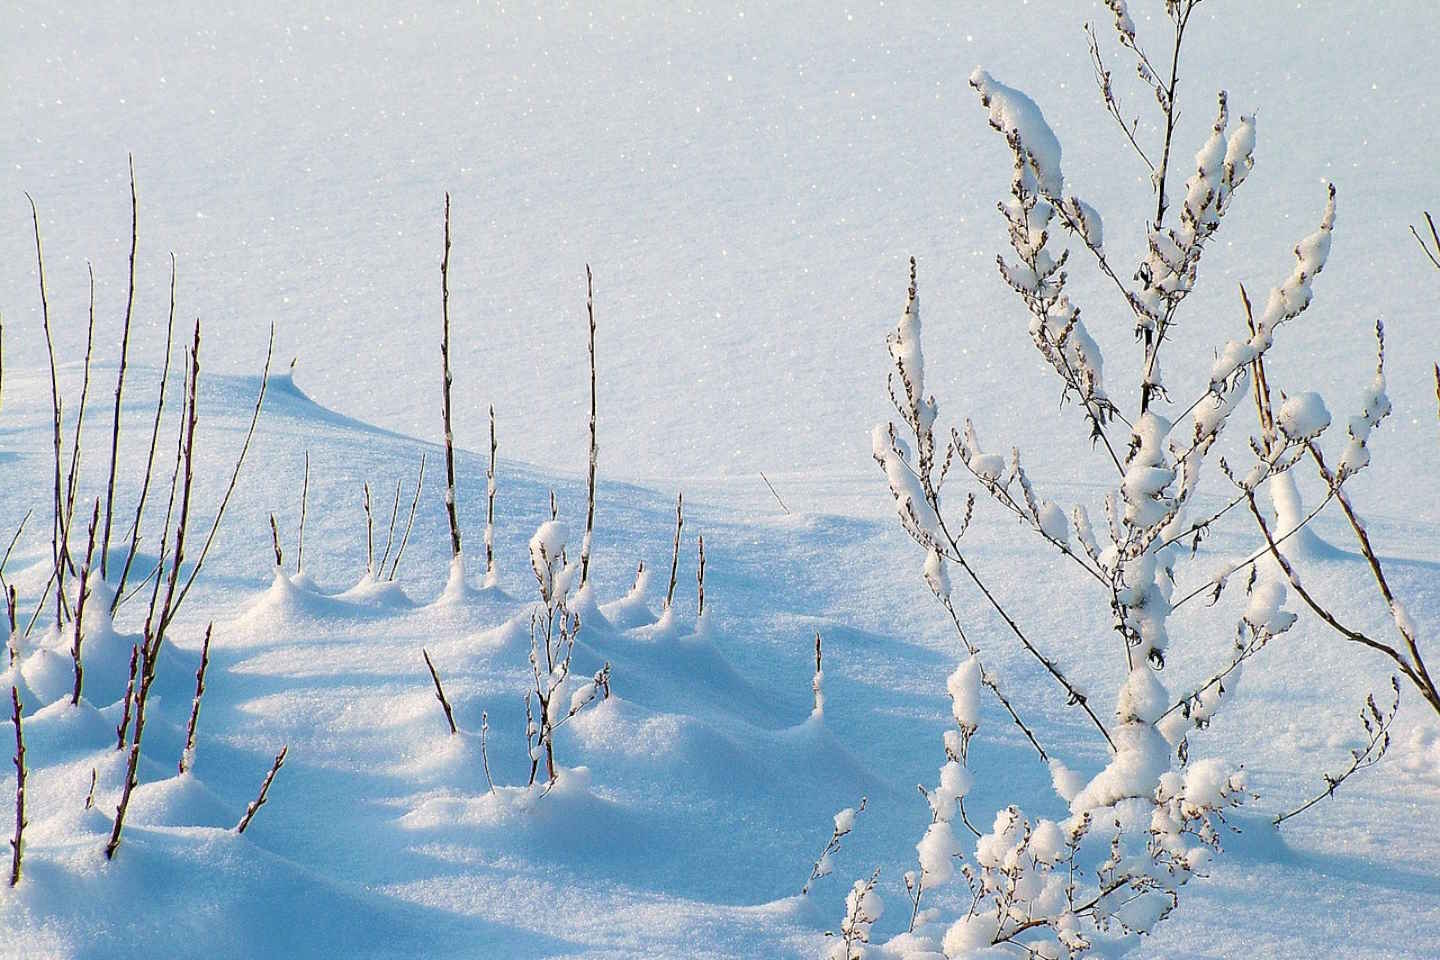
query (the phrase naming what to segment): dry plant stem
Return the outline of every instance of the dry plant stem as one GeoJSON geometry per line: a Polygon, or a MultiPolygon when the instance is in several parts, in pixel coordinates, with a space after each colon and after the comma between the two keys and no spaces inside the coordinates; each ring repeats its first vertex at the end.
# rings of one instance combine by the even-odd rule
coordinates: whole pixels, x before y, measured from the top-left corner
{"type": "MultiPolygon", "coordinates": [[[[1113,752],[1115,745],[1106,727],[1090,706],[1087,697],[1076,688],[1051,660],[1039,651],[1023,632],[970,565],[960,550],[957,538],[953,537],[939,511],[938,493],[934,493],[932,503],[941,530],[954,553],[948,558],[959,565],[1024,647],[1068,693],[1068,704],[1080,706],[1103,736],[1113,752]]],[[[927,500],[932,498],[931,485],[926,481],[927,500]]],[[[1039,750],[1039,746],[1031,735],[1031,740],[1039,750]]],[[[998,693],[998,689],[992,688],[993,692],[998,693]]]]}
{"type": "MultiPolygon", "coordinates": [[[[247,431],[226,489],[196,561],[175,602],[176,611],[184,600],[205,562],[236,486],[259,420],[268,386],[268,378],[275,338],[275,326],[271,323],[267,349],[260,387],[247,431]]],[[[198,377],[198,363],[195,372],[198,377]]],[[[192,408],[195,400],[192,395],[192,408]]],[[[187,493],[189,480],[187,477],[187,493]]],[[[192,409],[192,423],[194,414],[192,409]]]]}
{"type": "Polygon", "coordinates": [[[15,751],[13,759],[17,774],[15,832],[10,844],[12,848],[12,862],[10,878],[10,887],[16,886],[20,880],[23,856],[24,830],[27,825],[25,817],[25,793],[27,773],[22,725],[22,706],[17,688],[12,685],[12,716],[15,738],[15,751]]]}
{"type": "Polygon", "coordinates": [[[762,480],[775,498],[781,507],[783,512],[788,515],[790,512],[787,506],[774,487],[762,471],[760,474],[762,480]]]}
{"type": "Polygon", "coordinates": [[[297,544],[296,563],[296,572],[300,573],[303,568],[303,537],[308,504],[308,483],[310,471],[308,449],[304,455],[304,472],[302,484],[302,500],[297,544]]]}
{"type": "MultiPolygon", "coordinates": [[[[52,556],[57,592],[57,624],[63,622],[62,612],[65,602],[64,579],[68,533],[63,527],[62,477],[61,473],[62,441],[61,404],[48,305],[48,292],[45,278],[43,250],[38,222],[38,211],[32,198],[26,193],[32,211],[39,286],[42,310],[42,325],[46,341],[51,389],[53,430],[54,466],[53,514],[52,519],[52,556]]],[[[40,602],[43,607],[45,598],[43,594],[40,602]]]]}
{"type": "Polygon", "coordinates": [[[414,497],[410,508],[406,526],[390,571],[389,580],[395,580],[399,565],[408,541],[413,524],[422,488],[426,462],[426,456],[422,451],[422,454],[414,497]]]}
{"type": "Polygon", "coordinates": [[[1388,750],[1391,741],[1390,728],[1398,712],[1400,694],[1398,680],[1392,675],[1391,684],[1394,694],[1394,700],[1388,713],[1382,712],[1376,704],[1373,693],[1368,695],[1360,716],[1367,732],[1367,742],[1364,749],[1351,749],[1351,761],[1345,770],[1338,774],[1324,774],[1325,789],[1299,806],[1274,818],[1272,822],[1276,826],[1306,811],[1328,797],[1332,797],[1339,786],[1355,773],[1379,762],[1388,750]]]}
{"type": "Polygon", "coordinates": [[[33,508],[25,514],[8,544],[4,554],[0,556],[0,589],[4,588],[5,584],[4,577],[4,571],[13,550],[30,518],[33,514],[33,508]]]}
{"type": "MultiPolygon", "coordinates": [[[[827,858],[839,850],[842,839],[850,833],[853,826],[843,830],[837,825],[832,830],[832,834],[814,863],[811,871],[805,883],[802,887],[801,895],[806,896],[812,884],[828,873],[828,867],[827,858]]],[[[862,796],[861,800],[854,812],[857,817],[865,812],[868,801],[867,796],[862,796]]]]}
{"type": "Polygon", "coordinates": [[[482,710],[481,737],[482,767],[491,793],[495,793],[495,786],[488,763],[488,712],[482,710]]]}
{"type": "MultiPolygon", "coordinates": [[[[1320,474],[1334,494],[1346,516],[1379,590],[1389,609],[1394,610],[1396,599],[1385,576],[1382,565],[1370,542],[1367,530],[1352,506],[1342,484],[1328,468],[1318,447],[1312,442],[1307,442],[1306,447],[1320,474]]],[[[1440,692],[1429,674],[1417,644],[1417,638],[1408,630],[1397,623],[1413,669],[1413,676],[1408,674],[1417,684],[1422,696],[1440,714],[1440,692]]]]}
{"type": "Polygon", "coordinates": [[[672,551],[672,562],[664,609],[668,609],[672,606],[678,568],[678,558],[681,539],[681,533],[683,526],[683,491],[677,495],[676,516],[676,521],[672,551]]]}
{"type": "Polygon", "coordinates": [[[278,772],[284,763],[288,752],[288,745],[284,745],[277,755],[271,767],[262,784],[256,799],[249,804],[244,815],[236,827],[236,832],[243,834],[258,811],[268,801],[268,792],[278,772]]]}
{"type": "Polygon", "coordinates": [[[494,407],[492,403],[489,407],[489,463],[487,471],[487,508],[485,542],[487,579],[495,577],[495,565],[493,545],[494,541],[494,510],[497,491],[496,482],[496,456],[497,448],[494,407]]]}
{"type": "Polygon", "coordinates": [[[461,556],[461,538],[456,509],[455,479],[451,397],[452,377],[450,365],[450,338],[448,269],[451,244],[450,229],[450,197],[447,191],[445,195],[444,222],[444,244],[441,264],[442,290],[442,342],[441,347],[443,380],[442,408],[446,457],[446,479],[447,483],[446,506],[450,530],[452,559],[461,556]]]}
{"type": "Polygon", "coordinates": [[[205,676],[208,667],[213,621],[207,627],[202,647],[200,663],[196,675],[196,686],[187,727],[185,743],[178,766],[178,773],[184,774],[194,754],[198,722],[203,696],[205,692],[205,676]]]}
{"type": "Polygon", "coordinates": [[[83,366],[82,388],[73,438],[70,461],[66,483],[65,510],[65,530],[72,528],[81,450],[82,431],[87,407],[94,342],[94,277],[93,266],[87,260],[87,269],[89,277],[89,300],[86,351],[83,366]]]}
{"type": "Polygon", "coordinates": [[[102,577],[108,574],[108,550],[111,532],[117,459],[121,420],[122,395],[126,371],[129,337],[133,312],[135,288],[135,269],[138,234],[138,203],[133,159],[132,155],[128,157],[132,214],[132,223],[126,308],[122,332],[120,362],[114,397],[115,401],[113,414],[110,458],[106,497],[105,517],[101,551],[101,569],[102,577]]]}
{"type": "Polygon", "coordinates": [[[1414,225],[1410,225],[1410,231],[1431,263],[1440,270],[1440,234],[1437,230],[1435,222],[1428,210],[1424,215],[1428,226],[1433,247],[1429,246],[1416,229],[1414,225]]]}
{"type": "Polygon", "coordinates": [[[116,727],[117,737],[116,751],[124,749],[128,727],[130,722],[138,666],[139,646],[132,643],[132,651],[129,663],[129,677],[123,701],[122,712],[122,722],[116,727]]]}
{"type": "MultiPolygon", "coordinates": [[[[704,581],[705,567],[705,556],[703,535],[698,538],[697,594],[697,617],[703,616],[705,603],[704,581]]],[[[817,647],[818,645],[818,634],[817,636],[817,647]]]]}
{"type": "Polygon", "coordinates": [[[598,454],[597,439],[597,382],[595,349],[596,329],[594,312],[593,281],[590,266],[586,264],[587,289],[588,345],[590,384],[589,450],[587,482],[587,514],[581,554],[581,587],[588,583],[588,576],[596,497],[596,474],[598,454]]]}
{"type": "Polygon", "coordinates": [[[1024,735],[1037,752],[1040,760],[1049,763],[1049,754],[1040,743],[1030,726],[1021,718],[1011,702],[999,688],[998,682],[979,659],[979,650],[968,638],[960,622],[958,614],[950,600],[946,598],[941,601],[951,618],[957,634],[970,655],[975,656],[981,672],[981,681],[1006,711],[1011,720],[1024,735]]]}
{"type": "Polygon", "coordinates": [[[164,410],[172,352],[175,310],[176,274],[176,262],[173,251],[170,255],[171,267],[165,357],[160,378],[159,391],[146,463],[145,473],[132,527],[131,541],[111,607],[112,615],[121,602],[132,564],[138,551],[141,534],[141,522],[150,489],[162,415],[164,410]]]}
{"type": "Polygon", "coordinates": [[[1252,492],[1247,498],[1252,515],[1265,539],[1268,552],[1276,561],[1289,584],[1317,616],[1345,639],[1373,649],[1389,657],[1422,694],[1433,709],[1440,713],[1440,696],[1436,695],[1435,690],[1402,653],[1390,645],[1376,640],[1341,623],[1333,613],[1321,605],[1302,584],[1293,566],[1279,549],[1277,539],[1273,536],[1252,492]]]}
{"type": "Polygon", "coordinates": [[[91,783],[84,802],[84,809],[88,810],[94,808],[94,795],[98,782],[98,769],[92,766],[92,776],[91,783]]]}
{"type": "Polygon", "coordinates": [[[371,497],[368,482],[363,484],[363,508],[366,524],[366,536],[367,556],[366,569],[367,575],[373,576],[375,568],[373,549],[373,520],[371,508],[371,497]]]}
{"type": "Polygon", "coordinates": [[[269,522],[272,535],[272,548],[275,559],[276,568],[279,569],[283,567],[283,556],[278,535],[278,528],[273,512],[269,514],[269,522]]]}
{"type": "Polygon", "coordinates": [[[422,654],[433,682],[437,699],[442,707],[451,735],[458,734],[458,729],[454,719],[452,707],[445,694],[439,676],[427,651],[422,647],[422,654]]]}
{"type": "Polygon", "coordinates": [[[815,658],[815,680],[812,685],[813,689],[813,710],[818,713],[823,707],[823,695],[819,680],[822,670],[823,655],[822,650],[822,640],[820,632],[816,630],[814,650],[815,658]]]}
{"type": "Polygon", "coordinates": [[[74,679],[71,704],[77,706],[82,694],[84,674],[83,670],[82,645],[84,637],[83,624],[84,611],[89,595],[89,577],[95,549],[95,541],[100,512],[100,499],[96,498],[88,530],[88,544],[85,559],[80,577],[80,587],[76,605],[72,652],[74,679]]]}
{"type": "Polygon", "coordinates": [[[1120,106],[1114,95],[1110,80],[1111,75],[1102,58],[1097,37],[1091,24],[1086,23],[1084,28],[1087,35],[1092,64],[1106,110],[1114,118],[1134,150],[1153,175],[1157,172],[1155,166],[1137,140],[1138,117],[1128,123],[1124,119],[1120,106]]]}
{"type": "MultiPolygon", "coordinates": [[[[197,395],[199,371],[200,323],[196,320],[187,379],[188,390],[181,418],[181,438],[171,485],[171,508],[179,482],[180,508],[171,549],[169,575],[156,578],[143,633],[143,665],[140,670],[139,685],[133,698],[134,724],[130,742],[125,781],[105,853],[107,859],[112,859],[119,845],[130,800],[138,781],[138,769],[148,700],[166,630],[174,613],[179,574],[185,555],[184,548],[193,480],[194,432],[197,420],[197,395]],[[162,579],[166,582],[164,601],[156,612],[162,579]]],[[[163,543],[170,539],[170,509],[168,509],[162,542],[162,563],[166,552],[163,543]]]]}
{"type": "Polygon", "coordinates": [[[387,536],[385,546],[379,563],[374,573],[377,579],[381,577],[387,564],[394,541],[394,535],[401,495],[402,481],[397,479],[392,506],[392,514],[387,529],[387,536]]]}

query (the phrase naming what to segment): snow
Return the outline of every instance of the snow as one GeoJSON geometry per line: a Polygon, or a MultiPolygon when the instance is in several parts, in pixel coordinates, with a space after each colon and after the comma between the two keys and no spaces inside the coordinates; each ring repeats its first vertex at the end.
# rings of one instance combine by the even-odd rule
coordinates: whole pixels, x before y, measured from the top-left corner
{"type": "MultiPolygon", "coordinates": [[[[130,232],[124,154],[135,150],[142,236],[120,488],[134,498],[175,249],[181,315],[205,320],[196,526],[207,525],[248,419],[269,319],[278,322],[277,367],[254,450],[205,571],[163,651],[139,786],[116,860],[100,855],[122,781],[114,734],[142,602],[130,602],[112,629],[87,605],[86,696],[71,708],[70,636],[40,619],[0,678],[23,697],[32,771],[25,879],[0,891],[0,956],[354,956],[817,957],[831,950],[849,896],[879,957],[909,923],[902,873],[957,871],[971,839],[959,820],[933,821],[962,797],[977,827],[1025,797],[1031,857],[1053,863],[1074,809],[1099,809],[1159,781],[1178,743],[1091,702],[1117,736],[1112,756],[954,565],[906,540],[871,453],[928,530],[935,523],[913,481],[916,452],[865,429],[888,414],[883,383],[910,254],[920,258],[927,342],[901,351],[947,408],[931,412],[942,453],[951,423],[971,416],[998,450],[1018,445],[1040,490],[1040,528],[1123,571],[1127,598],[1160,605],[1168,569],[1112,548],[1092,467],[1110,463],[1031,355],[1032,324],[993,273],[1009,159],[986,117],[1020,136],[1045,187],[1083,223],[1071,243],[1066,299],[1039,326],[1055,335],[1084,307],[1064,350],[1121,387],[1138,349],[1081,240],[1105,251],[1125,279],[1150,252],[1137,232],[1148,173],[1098,107],[1078,23],[1112,19],[1154,44],[1158,15],[1141,3],[990,5],[967,12],[861,4],[719,10],[305,9],[263,0],[229,11],[152,4],[19,10],[6,52],[0,252],[5,375],[0,424],[0,532],[37,509],[5,572],[29,614],[49,572],[49,390],[24,189],[41,211],[62,388],[73,403],[82,373],[86,258],[97,268],[97,348],[79,500],[99,493],[130,232]],[[600,332],[600,489],[591,584],[566,592],[583,625],[561,705],[584,708],[557,733],[560,778],[546,795],[524,787],[532,533],[550,528],[549,490],[570,533],[582,531],[588,403],[582,269],[594,264],[600,332]],[[361,481],[380,489],[438,457],[439,206],[446,188],[455,198],[452,272],[458,497],[468,556],[451,560],[439,472],[430,472],[397,583],[365,582],[361,481]],[[1003,688],[1055,756],[1044,764],[1009,723],[930,595],[937,583],[1003,688]],[[870,804],[807,902],[796,897],[823,834],[862,793],[870,804]],[[216,630],[193,770],[176,776],[205,624],[216,630]],[[667,577],[676,487],[688,509],[674,608],[659,612],[667,577]],[[282,742],[292,753],[250,830],[232,831],[282,742]],[[501,445],[494,539],[484,527],[489,402],[501,445]],[[302,456],[313,460],[303,575],[293,573],[302,456]],[[707,535],[706,625],[696,625],[692,530],[707,535]],[[433,656],[461,730],[450,735],[420,655],[433,656]],[[812,716],[815,629],[825,634],[825,711],[812,716]],[[966,71],[979,61],[1017,87],[978,74],[991,105],[980,111],[966,71]],[[271,511],[288,552],[278,573],[268,543],[271,511]],[[601,701],[592,677],[609,659],[615,693],[601,701]],[[482,538],[498,552],[493,580],[474,550],[482,538]]],[[[1434,12],[1419,3],[1372,10],[1329,3],[1251,8],[1238,32],[1224,6],[1198,6],[1186,56],[1172,201],[1193,173],[1238,187],[1184,323],[1167,333],[1166,390],[1178,399],[1220,385],[1192,414],[1202,433],[1256,431],[1246,365],[1284,321],[1266,362],[1284,434],[1313,437],[1326,420],[1298,391],[1315,390],[1347,430],[1320,435],[1330,465],[1344,473],[1401,600],[1386,608],[1333,505],[1318,522],[1333,552],[1284,547],[1347,623],[1428,642],[1440,609],[1431,562],[1440,536],[1440,448],[1433,429],[1433,328],[1417,310],[1435,280],[1402,225],[1417,221],[1437,144],[1424,110],[1434,12]],[[1322,175],[1344,192],[1344,220],[1320,212],[1322,175]],[[1248,336],[1235,284],[1244,281],[1266,333],[1248,336]],[[1220,86],[1235,104],[1223,137],[1210,141],[1220,86]],[[1387,367],[1377,372],[1367,329],[1387,322],[1387,367]]],[[[1225,681],[1227,707],[1190,739],[1177,805],[1233,794],[1238,759],[1254,792],[1217,854],[1185,841],[1192,881],[1145,951],[1156,956],[1425,956],[1440,934],[1436,831],[1406,828],[1440,816],[1440,735],[1413,696],[1403,701],[1392,755],[1280,833],[1267,820],[1324,787],[1317,772],[1346,762],[1361,698],[1388,683],[1389,663],[1345,648],[1291,598],[1298,625],[1225,681]]],[[[952,510],[978,492],[965,556],[1081,689],[1099,691],[1120,652],[1110,616],[1070,602],[1094,586],[1077,565],[1006,518],[958,464],[943,494],[952,510]]],[[[1218,605],[1178,608],[1174,644],[1156,641],[1171,699],[1199,688],[1228,657],[1241,619],[1278,633],[1293,615],[1266,575],[1244,594],[1254,540],[1215,529],[1200,546],[1202,567],[1231,573],[1218,605]]],[[[1192,442],[1191,422],[1140,422],[1144,447],[1111,526],[1163,518],[1177,487],[1195,485],[1192,520],[1234,495],[1219,474],[1166,476],[1163,447],[1192,442]]],[[[986,913],[914,932],[915,954],[983,950],[996,928],[986,913]]],[[[1306,460],[1296,486],[1266,481],[1282,529],[1325,492],[1306,460]]],[[[1142,673],[1126,687],[1121,714],[1149,718],[1167,704],[1142,673]]],[[[1165,906],[1154,898],[1113,905],[1125,923],[1148,928],[1165,906]]],[[[1006,456],[967,451],[975,473],[1003,484],[1006,456]]],[[[986,853],[1002,865],[1021,841],[1008,817],[986,853]]],[[[562,533],[548,529],[544,566],[563,582],[562,533]]],[[[1241,478],[1250,468],[1242,437],[1223,452],[1241,478]]],[[[0,758],[0,808],[8,812],[15,776],[0,758]]],[[[1042,902],[1045,870],[1024,873],[1042,902]]]]}
{"type": "Polygon", "coordinates": [[[1312,392],[1306,392],[1286,398],[1276,417],[1276,424],[1283,434],[1293,440],[1304,440],[1316,437],[1330,425],[1331,417],[1319,394],[1312,392]]]}

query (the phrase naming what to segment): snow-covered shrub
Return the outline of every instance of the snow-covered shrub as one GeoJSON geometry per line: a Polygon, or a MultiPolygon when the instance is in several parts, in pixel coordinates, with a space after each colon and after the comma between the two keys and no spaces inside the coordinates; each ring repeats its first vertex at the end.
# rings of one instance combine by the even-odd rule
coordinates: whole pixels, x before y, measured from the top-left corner
{"type": "Polygon", "coordinates": [[[559,775],[554,756],[554,733],[594,700],[609,698],[610,663],[606,663],[589,679],[572,687],[567,684],[580,623],[579,615],[566,607],[572,588],[578,587],[579,565],[565,561],[565,527],[555,519],[543,522],[529,542],[531,566],[537,582],[540,602],[530,621],[531,650],[529,656],[534,688],[526,695],[526,737],[531,765],[529,784],[535,784],[543,758],[548,786],[553,785],[559,775]]]}
{"type": "MultiPolygon", "coordinates": [[[[1295,266],[1256,311],[1245,301],[1248,332],[1217,346],[1204,392],[1186,403],[1170,396],[1161,360],[1211,241],[1254,164],[1255,117],[1232,117],[1227,96],[1219,93],[1213,125],[1184,171],[1174,142],[1178,53],[1198,0],[1168,0],[1163,7],[1173,46],[1155,68],[1123,0],[1107,0],[1117,37],[1158,108],[1161,142],[1147,151],[1139,125],[1125,122],[1094,32],[1090,50],[1103,101],[1152,177],[1154,218],[1144,225],[1146,254],[1132,270],[1111,262],[1100,211],[1066,190],[1060,142],[1034,100],[978,68],[969,80],[1012,159],[1009,194],[999,203],[1011,251],[997,258],[1000,275],[1026,308],[1030,339],[1081,416],[1096,453],[1094,473],[1107,487],[1098,524],[1083,503],[1067,509],[1040,495],[1024,468],[1018,446],[1007,455],[985,450],[973,423],[938,433],[939,404],[926,390],[920,307],[913,259],[907,305],[887,343],[893,365],[889,387],[898,420],[873,429],[873,453],[888,482],[902,526],[924,551],[923,578],[949,615],[969,656],[949,682],[957,727],[945,735],[946,760],[929,798],[933,820],[917,846],[919,870],[906,875],[912,928],[889,946],[905,957],[1074,957],[1103,945],[1107,956],[1127,952],[1175,908],[1182,888],[1219,848],[1217,826],[1245,794],[1245,771],[1216,757],[1196,758],[1190,742],[1231,696],[1246,661],[1297,621],[1284,607],[1288,586],[1323,617],[1280,550],[1333,498],[1345,503],[1342,483],[1368,463],[1367,437],[1389,411],[1381,363],[1334,471],[1327,468],[1317,442],[1332,420],[1320,396],[1296,391],[1273,410],[1263,365],[1282,328],[1306,310],[1329,252],[1337,197],[1331,186],[1317,228],[1295,246],[1295,266]],[[1114,624],[1115,707],[1106,720],[998,598],[970,561],[963,539],[973,514],[973,493],[952,511],[944,484],[961,473],[1076,568],[1114,624]],[[954,573],[976,590],[1094,728],[1110,759],[1088,778],[1072,771],[1040,743],[965,631],[952,597],[954,573]],[[1054,789],[1069,807],[1063,820],[1029,817],[1017,802],[998,811],[988,831],[972,825],[966,810],[968,742],[978,729],[980,689],[988,690],[1050,768],[1054,789]],[[1231,656],[1196,690],[1176,694],[1162,680],[1173,651],[1171,613],[1186,602],[1218,596],[1232,579],[1243,580],[1248,602],[1231,656]],[[1124,408],[1098,345],[1067,290],[1067,235],[1111,287],[1132,319],[1139,346],[1134,408],[1124,408]],[[1243,504],[1260,525],[1266,541],[1254,553],[1187,590],[1200,541],[1230,511],[1243,504]],[[1261,434],[1226,460],[1215,448],[1253,385],[1261,434]],[[1319,468],[1329,493],[1317,508],[1304,512],[1290,471],[1307,456],[1319,468]],[[1213,459],[1233,491],[1218,511],[1191,514],[1204,469],[1213,459]],[[926,893],[955,880],[958,861],[969,909],[950,917],[924,905],[926,893]],[[974,836],[973,847],[961,844],[962,827],[974,836]],[[1169,194],[1183,174],[1183,194],[1169,194]]],[[[1413,631],[1399,611],[1395,619],[1413,654],[1413,631]]]]}

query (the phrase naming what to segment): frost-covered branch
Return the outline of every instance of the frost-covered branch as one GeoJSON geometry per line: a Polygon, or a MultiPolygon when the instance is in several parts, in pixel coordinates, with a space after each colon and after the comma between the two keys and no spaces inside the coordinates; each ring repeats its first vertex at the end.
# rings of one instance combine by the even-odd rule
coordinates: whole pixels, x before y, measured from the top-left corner
{"type": "Polygon", "coordinates": [[[833,868],[833,857],[840,849],[842,840],[852,831],[859,815],[864,813],[869,799],[863,796],[856,808],[847,807],[834,814],[832,833],[815,862],[801,892],[802,896],[808,895],[808,891],[815,881],[829,875],[833,868]]]}

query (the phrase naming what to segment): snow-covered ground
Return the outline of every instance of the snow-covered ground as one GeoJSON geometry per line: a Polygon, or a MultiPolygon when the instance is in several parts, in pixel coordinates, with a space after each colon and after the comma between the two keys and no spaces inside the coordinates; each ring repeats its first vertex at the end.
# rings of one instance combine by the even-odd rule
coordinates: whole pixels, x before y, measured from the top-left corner
{"type": "MultiPolygon", "coordinates": [[[[1021,439],[1035,481],[1061,502],[1098,501],[1094,451],[1028,342],[1023,311],[994,272],[1009,161],[966,82],[976,64],[1036,97],[1064,144],[1068,182],[1106,215],[1107,244],[1120,263],[1140,258],[1145,174],[1097,103],[1081,23],[1104,7],[1051,2],[934,11],[865,4],[773,8],[393,9],[347,2],[299,12],[269,0],[226,12],[189,7],[17,5],[7,16],[0,109],[0,296],[6,374],[0,421],[0,532],[37,511],[4,572],[30,611],[50,574],[51,404],[25,189],[39,207],[62,388],[73,404],[82,376],[87,257],[97,268],[97,354],[80,503],[101,493],[130,230],[125,152],[134,151],[141,199],[137,307],[119,501],[137,496],[163,339],[170,250],[179,258],[178,317],[204,320],[195,515],[207,528],[250,416],[270,322],[277,324],[276,372],[235,501],[161,662],[139,786],[116,860],[101,854],[124,770],[113,743],[140,600],[88,652],[87,704],[71,708],[69,655],[35,652],[44,618],[27,641],[30,830],[22,885],[0,890],[0,956],[355,956],[818,957],[851,882],[881,867],[881,941],[905,928],[902,876],[931,813],[912,785],[933,783],[949,714],[944,681],[962,655],[870,457],[869,426],[886,415],[884,338],[904,303],[907,255],[920,258],[929,380],[947,424],[969,416],[998,450],[1021,439]],[[576,771],[540,801],[489,791],[479,751],[482,710],[493,780],[524,784],[528,621],[536,586],[526,547],[555,493],[576,551],[585,508],[585,262],[596,270],[601,435],[593,610],[585,609],[575,673],[612,664],[612,698],[588,707],[558,734],[558,760],[576,771]],[[447,188],[454,204],[452,282],[459,506],[472,587],[450,595],[439,411],[440,211],[447,188]],[[395,588],[356,587],[366,565],[361,483],[370,482],[384,526],[395,481],[410,485],[426,452],[426,487],[395,588]],[[499,428],[498,590],[481,591],[487,404],[499,428]],[[205,624],[214,636],[194,771],[175,777],[205,624]],[[273,512],[292,572],[305,453],[311,471],[303,580],[274,576],[268,516],[273,512]],[[796,896],[841,807],[869,804],[809,898],[796,896]],[[657,629],[679,488],[687,512],[673,624],[657,629]],[[252,828],[231,833],[282,743],[290,754],[252,828]],[[463,733],[450,737],[420,649],[434,658],[463,733]],[[825,641],[825,716],[811,718],[814,631],[825,641]],[[707,619],[696,625],[694,534],[705,535],[707,619]],[[640,559],[651,575],[643,605],[627,597],[640,559]]],[[[1223,85],[1236,112],[1259,111],[1257,164],[1208,257],[1168,362],[1177,394],[1193,394],[1216,346],[1243,330],[1236,281],[1258,294],[1283,279],[1333,180],[1339,192],[1335,245],[1310,311],[1284,331],[1271,379],[1289,391],[1320,390],[1343,425],[1372,369],[1370,326],[1385,321],[1392,416],[1374,437],[1375,465],[1352,484],[1393,582],[1422,626],[1440,624],[1440,448],[1433,397],[1435,275],[1405,229],[1427,204],[1437,140],[1429,48],[1440,18],[1431,4],[1205,2],[1187,39],[1179,154],[1194,154],[1223,85]]],[[[1390,756],[1277,834],[1268,818],[1308,797],[1358,742],[1357,708],[1390,671],[1306,617],[1250,665],[1235,701],[1195,747],[1246,765],[1253,792],[1206,878],[1194,882],[1142,955],[1431,957],[1440,936],[1440,755],[1435,718],[1406,696],[1390,756]]],[[[1066,603],[1084,581],[991,504],[981,503],[967,543],[1006,605],[1098,702],[1108,698],[1115,651],[1107,607],[1066,603]]],[[[1087,775],[1106,757],[988,606],[957,584],[958,612],[1044,739],[1087,775]]],[[[990,701],[971,755],[977,823],[1017,797],[1036,815],[1064,815],[1044,767],[990,701]]],[[[1229,651],[1237,601],[1176,615],[1171,688],[1197,681],[1229,651]]],[[[1102,277],[1076,267],[1071,284],[1115,384],[1133,382],[1138,348],[1102,277]]],[[[1357,555],[1316,551],[1305,570],[1358,625],[1387,620],[1357,555]]],[[[1217,563],[1255,546],[1243,523],[1205,543],[1217,563]]],[[[1316,532],[1348,551],[1344,519],[1325,515],[1316,532]]]]}

